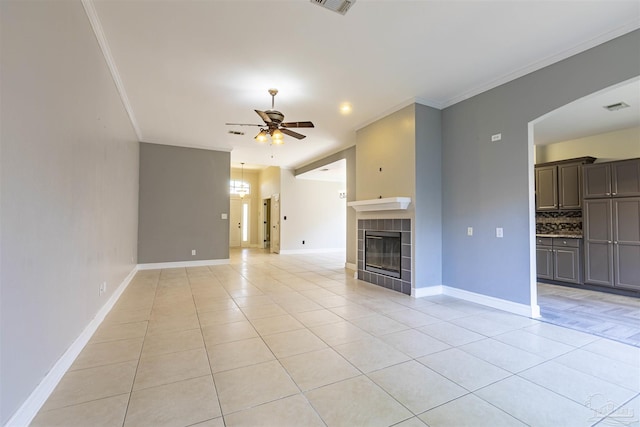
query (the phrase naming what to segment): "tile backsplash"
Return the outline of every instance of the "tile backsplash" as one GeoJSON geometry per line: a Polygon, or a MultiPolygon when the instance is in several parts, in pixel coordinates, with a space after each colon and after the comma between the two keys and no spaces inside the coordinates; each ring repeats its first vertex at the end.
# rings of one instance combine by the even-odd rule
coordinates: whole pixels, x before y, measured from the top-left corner
{"type": "Polygon", "coordinates": [[[536,234],[571,234],[582,235],[582,211],[568,211],[566,212],[536,212],[536,234]]]}

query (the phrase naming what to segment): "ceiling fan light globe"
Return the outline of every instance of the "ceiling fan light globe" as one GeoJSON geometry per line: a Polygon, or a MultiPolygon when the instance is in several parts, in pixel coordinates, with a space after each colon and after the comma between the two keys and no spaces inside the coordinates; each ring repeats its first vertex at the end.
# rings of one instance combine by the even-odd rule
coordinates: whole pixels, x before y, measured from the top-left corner
{"type": "Polygon", "coordinates": [[[284,139],[284,135],[283,134],[279,129],[275,129],[272,133],[271,136],[273,140],[282,140],[284,139]]]}
{"type": "Polygon", "coordinates": [[[267,140],[267,135],[265,131],[263,130],[262,129],[259,133],[255,138],[257,142],[262,143],[266,142],[267,140]]]}

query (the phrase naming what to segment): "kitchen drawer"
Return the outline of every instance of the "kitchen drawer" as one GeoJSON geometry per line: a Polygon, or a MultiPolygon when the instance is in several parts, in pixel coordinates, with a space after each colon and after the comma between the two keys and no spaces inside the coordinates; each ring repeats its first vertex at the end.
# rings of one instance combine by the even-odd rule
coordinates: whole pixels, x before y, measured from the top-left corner
{"type": "Polygon", "coordinates": [[[537,245],[552,246],[553,242],[553,238],[547,237],[536,237],[536,243],[537,245]]]}
{"type": "Polygon", "coordinates": [[[569,238],[553,238],[553,244],[554,248],[567,247],[572,247],[576,248],[580,247],[580,245],[581,239],[569,238]]]}

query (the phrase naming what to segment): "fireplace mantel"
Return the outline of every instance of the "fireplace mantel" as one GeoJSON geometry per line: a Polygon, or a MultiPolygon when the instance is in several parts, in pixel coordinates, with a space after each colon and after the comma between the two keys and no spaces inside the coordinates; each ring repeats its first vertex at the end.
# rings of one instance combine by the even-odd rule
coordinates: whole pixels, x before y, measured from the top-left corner
{"type": "Polygon", "coordinates": [[[393,210],[406,210],[411,202],[411,197],[392,197],[390,198],[384,198],[349,202],[348,205],[354,208],[358,212],[380,211],[393,210]]]}

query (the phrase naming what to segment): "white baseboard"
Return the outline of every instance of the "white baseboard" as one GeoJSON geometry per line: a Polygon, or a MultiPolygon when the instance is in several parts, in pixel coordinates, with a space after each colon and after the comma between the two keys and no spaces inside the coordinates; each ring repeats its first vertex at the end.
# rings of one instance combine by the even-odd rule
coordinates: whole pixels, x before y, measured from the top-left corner
{"type": "Polygon", "coordinates": [[[5,427],[19,427],[28,426],[54,390],[64,375],[88,342],[130,283],[137,271],[135,267],[125,278],[108,300],[82,332],[60,358],[21,406],[5,425],[5,427]]]}
{"type": "Polygon", "coordinates": [[[346,250],[343,248],[321,248],[319,249],[300,249],[280,250],[279,254],[283,255],[298,254],[305,254],[322,253],[343,252],[346,250]]]}
{"type": "Polygon", "coordinates": [[[523,316],[535,318],[540,316],[540,310],[539,305],[531,306],[493,297],[451,287],[443,286],[443,294],[471,302],[487,306],[523,316]]]}
{"type": "Polygon", "coordinates": [[[195,267],[217,265],[224,265],[230,263],[230,259],[217,259],[213,260],[184,261],[180,262],[172,262],[154,263],[138,264],[137,269],[140,270],[167,269],[170,268],[176,268],[195,267]]]}
{"type": "Polygon", "coordinates": [[[346,262],[345,264],[345,268],[349,270],[352,270],[357,272],[357,265],[354,263],[350,263],[346,262]]]}
{"type": "Polygon", "coordinates": [[[413,288],[411,297],[417,298],[442,294],[463,300],[487,306],[508,312],[532,318],[540,318],[540,307],[536,305],[531,306],[493,297],[451,287],[445,286],[429,286],[431,287],[413,288]]]}
{"type": "Polygon", "coordinates": [[[441,284],[436,286],[433,286],[417,288],[412,288],[411,296],[415,298],[438,295],[442,294],[442,288],[441,284]]]}

